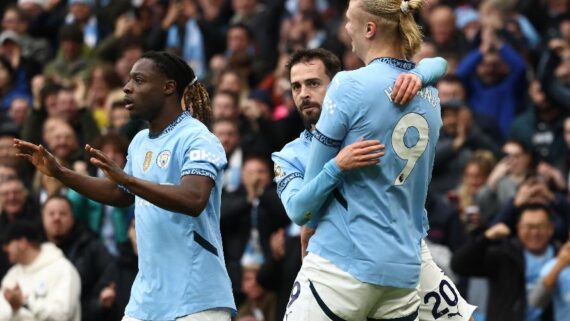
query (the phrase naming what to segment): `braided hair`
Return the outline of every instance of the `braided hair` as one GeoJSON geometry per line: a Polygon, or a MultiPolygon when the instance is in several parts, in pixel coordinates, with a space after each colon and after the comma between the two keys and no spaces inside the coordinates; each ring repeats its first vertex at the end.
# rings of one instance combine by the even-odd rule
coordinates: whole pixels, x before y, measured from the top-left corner
{"type": "Polygon", "coordinates": [[[149,51],[143,54],[141,58],[149,59],[153,61],[158,69],[167,77],[173,79],[176,83],[176,91],[181,100],[181,108],[190,112],[192,116],[200,121],[209,128],[212,120],[212,110],[208,93],[204,85],[200,82],[196,80],[196,75],[190,66],[180,57],[168,52],[149,51]]]}

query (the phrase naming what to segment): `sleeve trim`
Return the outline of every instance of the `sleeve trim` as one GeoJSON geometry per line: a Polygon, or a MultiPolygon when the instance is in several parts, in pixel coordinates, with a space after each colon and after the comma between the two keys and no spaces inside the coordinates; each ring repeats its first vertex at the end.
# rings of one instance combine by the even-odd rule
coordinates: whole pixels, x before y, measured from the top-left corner
{"type": "Polygon", "coordinates": [[[336,148],[340,148],[342,141],[333,139],[327,136],[322,133],[317,129],[316,128],[313,134],[313,137],[323,144],[323,145],[336,148]]]}
{"type": "Polygon", "coordinates": [[[279,197],[281,197],[282,192],[283,192],[289,183],[295,178],[299,178],[303,179],[303,175],[299,172],[295,172],[286,176],[281,180],[279,182],[277,185],[277,192],[279,197]]]}
{"type": "Polygon", "coordinates": [[[208,170],[202,169],[187,169],[182,171],[181,176],[182,177],[187,175],[191,175],[204,176],[211,178],[214,181],[216,181],[216,175],[212,172],[208,170]]]}

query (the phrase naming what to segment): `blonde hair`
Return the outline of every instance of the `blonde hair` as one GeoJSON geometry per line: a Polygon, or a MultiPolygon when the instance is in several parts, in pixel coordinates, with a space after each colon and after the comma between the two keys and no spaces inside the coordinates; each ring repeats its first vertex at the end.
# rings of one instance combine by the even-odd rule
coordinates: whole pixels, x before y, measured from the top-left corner
{"type": "Polygon", "coordinates": [[[422,34],[419,27],[415,21],[413,14],[419,10],[423,5],[423,0],[361,0],[363,10],[373,16],[381,18],[378,22],[380,29],[387,30],[393,30],[398,33],[401,43],[402,53],[406,59],[411,59],[412,56],[419,51],[422,41],[422,34]]]}

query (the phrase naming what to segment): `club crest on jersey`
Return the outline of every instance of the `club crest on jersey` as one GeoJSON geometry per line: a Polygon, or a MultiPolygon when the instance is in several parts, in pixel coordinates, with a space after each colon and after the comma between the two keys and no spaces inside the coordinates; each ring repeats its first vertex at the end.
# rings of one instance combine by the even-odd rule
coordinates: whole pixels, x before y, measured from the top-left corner
{"type": "Polygon", "coordinates": [[[147,151],[145,155],[145,157],[143,165],[143,169],[145,172],[150,168],[152,159],[153,152],[151,151],[147,151]]]}
{"type": "Polygon", "coordinates": [[[161,168],[165,168],[169,165],[168,164],[171,154],[172,153],[168,150],[164,150],[158,154],[156,161],[158,167],[161,168]]]}
{"type": "Polygon", "coordinates": [[[285,173],[279,165],[275,164],[274,166],[274,170],[275,178],[280,178],[286,175],[285,174],[285,173]]]}

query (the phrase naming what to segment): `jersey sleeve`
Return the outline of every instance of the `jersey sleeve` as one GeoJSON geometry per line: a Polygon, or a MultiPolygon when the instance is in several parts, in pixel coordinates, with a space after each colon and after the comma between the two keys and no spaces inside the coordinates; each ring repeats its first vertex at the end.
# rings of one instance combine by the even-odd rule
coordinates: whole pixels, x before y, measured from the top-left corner
{"type": "MultiPolygon", "coordinates": [[[[132,166],[133,162],[132,157],[132,150],[135,143],[136,145],[136,136],[134,137],[132,141],[128,148],[127,154],[126,157],[126,162],[124,167],[123,170],[127,175],[132,176],[133,176],[132,166]]],[[[134,195],[131,191],[122,185],[117,185],[121,190],[129,194],[134,195]]]]}
{"type": "Polygon", "coordinates": [[[218,139],[210,133],[202,133],[195,136],[185,144],[184,153],[182,157],[181,176],[192,175],[205,176],[210,178],[215,182],[217,179],[218,175],[221,175],[227,163],[224,151],[218,139]]]}
{"type": "Polygon", "coordinates": [[[342,173],[335,160],[331,159],[317,176],[305,185],[303,181],[303,173],[290,164],[282,158],[274,154],[272,158],[275,164],[275,180],[278,186],[278,193],[288,216],[292,221],[298,225],[304,225],[311,220],[310,227],[315,227],[318,223],[318,214],[320,209],[341,181],[342,173]]]}
{"type": "Polygon", "coordinates": [[[443,58],[439,57],[433,58],[425,58],[420,61],[410,72],[419,76],[422,81],[422,87],[433,85],[442,78],[445,74],[447,70],[448,65],[447,61],[443,58]]]}
{"type": "Polygon", "coordinates": [[[346,72],[341,72],[334,77],[329,86],[325,97],[323,103],[320,117],[316,125],[316,129],[313,135],[313,141],[317,140],[325,145],[338,148],[345,137],[351,125],[351,121],[355,118],[356,114],[359,110],[359,90],[358,85],[346,72]]]}

